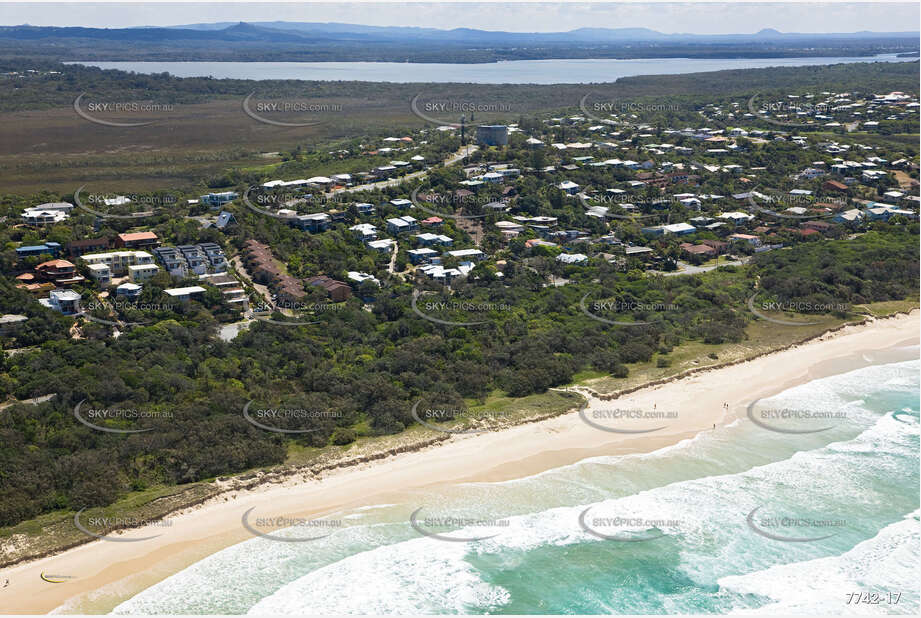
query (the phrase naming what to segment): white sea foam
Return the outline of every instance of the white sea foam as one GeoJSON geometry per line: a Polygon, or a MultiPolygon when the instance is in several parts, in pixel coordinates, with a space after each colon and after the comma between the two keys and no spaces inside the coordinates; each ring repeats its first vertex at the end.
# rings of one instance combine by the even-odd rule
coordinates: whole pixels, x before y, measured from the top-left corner
{"type": "MultiPolygon", "coordinates": [[[[656,527],[680,544],[679,568],[703,589],[721,587],[725,594],[756,585],[746,578],[778,568],[834,558],[858,548],[902,513],[892,515],[893,499],[877,492],[879,479],[895,482],[913,467],[917,474],[918,422],[906,423],[864,407],[877,389],[918,390],[918,360],[825,379],[782,393],[773,403],[821,410],[851,402],[848,430],[838,441],[795,453],[790,437],[756,429],[747,420],[646,455],[595,458],[516,482],[480,484],[467,490],[479,491],[476,509],[510,521],[497,537],[469,544],[421,538],[402,521],[393,520],[397,505],[377,505],[361,511],[364,517],[315,544],[279,543],[257,539],[220,551],[118,606],[116,613],[317,613],[443,613],[495,611],[510,601],[509,591],[493,583],[474,565],[481,556],[514,561],[541,547],[606,542],[579,528],[579,513],[591,505],[591,517],[615,516],[667,521],[656,527]],[[775,542],[755,534],[746,524],[745,515],[758,506],[793,516],[804,510],[820,515],[859,513],[862,518],[828,541],[800,544],[775,542]],[[565,505],[505,518],[511,494],[535,501],[591,495],[589,502],[578,498],[565,505]],[[734,472],[687,478],[690,463],[709,461],[701,470],[717,467],[736,457],[734,472]],[[760,465],[744,464],[757,450],[784,453],[779,462],[759,453],[760,465]],[[605,499],[612,478],[633,492],[605,499]],[[657,473],[641,482],[631,478],[654,467],[657,473]],[[390,521],[371,523],[386,514],[390,521]]],[[[700,609],[677,597],[666,601],[675,612],[695,613],[700,609]]],[[[597,530],[607,534],[644,530],[644,525],[597,530]]],[[[451,536],[479,536],[483,529],[469,528],[451,536]]],[[[439,507],[450,508],[451,500],[444,499],[439,507]]]]}
{"type": "Polygon", "coordinates": [[[742,609],[736,613],[790,614],[819,614],[840,613],[855,614],[918,613],[921,576],[919,546],[921,539],[921,527],[918,509],[903,519],[884,528],[874,537],[858,544],[850,550],[840,555],[790,564],[776,565],[764,570],[740,576],[730,576],[719,579],[719,587],[740,595],[752,594],[773,599],[770,603],[756,609],[742,609]],[[859,603],[861,593],[877,594],[883,600],[879,603],[859,603]]]}

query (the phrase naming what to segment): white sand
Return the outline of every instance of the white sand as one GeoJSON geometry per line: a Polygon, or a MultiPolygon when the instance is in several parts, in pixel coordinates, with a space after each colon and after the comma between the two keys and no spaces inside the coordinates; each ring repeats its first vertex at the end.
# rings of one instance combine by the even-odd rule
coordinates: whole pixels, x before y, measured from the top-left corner
{"type": "Polygon", "coordinates": [[[434,447],[331,473],[321,479],[264,486],[249,492],[221,496],[207,504],[170,517],[171,527],[151,527],[127,531],[119,538],[133,538],[161,534],[158,538],[134,543],[96,541],[53,556],[2,570],[0,582],[8,577],[11,584],[0,592],[0,606],[5,613],[46,613],[67,603],[63,610],[81,614],[91,608],[108,608],[204,557],[251,536],[241,527],[241,515],[255,505],[260,513],[305,517],[356,506],[399,502],[408,492],[422,487],[466,481],[494,481],[524,476],[596,455],[655,450],[742,415],[750,402],[808,381],[865,365],[906,359],[905,349],[897,359],[893,350],[919,344],[919,312],[909,315],[846,328],[797,347],[733,366],[705,372],[659,386],[643,389],[612,402],[591,399],[587,414],[597,409],[632,408],[679,412],[678,419],[622,421],[617,427],[643,429],[665,425],[659,432],[635,435],[611,433],[590,427],[573,413],[496,432],[458,437],[434,447]],[[41,573],[74,576],[64,583],[50,584],[39,578],[41,573]]]}

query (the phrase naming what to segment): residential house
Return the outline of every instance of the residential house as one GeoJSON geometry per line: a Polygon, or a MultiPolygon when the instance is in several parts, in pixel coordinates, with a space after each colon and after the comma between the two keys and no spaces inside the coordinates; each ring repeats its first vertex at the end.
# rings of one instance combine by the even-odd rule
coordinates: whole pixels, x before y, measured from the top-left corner
{"type": "Polygon", "coordinates": [[[147,281],[156,275],[159,271],[159,267],[155,264],[138,264],[128,266],[128,275],[131,282],[137,283],[147,281]]]}
{"type": "Polygon", "coordinates": [[[453,240],[451,237],[444,235],[429,233],[423,233],[417,235],[414,237],[420,246],[424,247],[439,246],[437,245],[449,247],[453,245],[453,240]]]}
{"type": "Polygon", "coordinates": [[[838,212],[833,219],[834,222],[851,226],[856,225],[862,221],[865,217],[864,213],[858,209],[853,209],[842,212],[838,212]]]}
{"type": "Polygon", "coordinates": [[[142,290],[142,286],[134,283],[126,282],[116,287],[115,296],[133,300],[138,299],[142,290]]]}
{"type": "Polygon", "coordinates": [[[822,185],[823,190],[831,192],[836,192],[843,193],[847,191],[848,187],[844,184],[840,182],[833,180],[827,180],[822,185]]]}
{"type": "Polygon", "coordinates": [[[351,296],[351,287],[346,283],[332,279],[324,275],[319,275],[305,280],[309,285],[322,287],[333,302],[343,302],[351,296]]]}
{"type": "Polygon", "coordinates": [[[202,195],[199,199],[201,203],[206,204],[213,208],[219,207],[224,205],[239,197],[238,193],[231,191],[225,191],[227,192],[211,193],[206,195],[202,195]]]}
{"type": "Polygon", "coordinates": [[[410,216],[401,216],[403,217],[391,218],[386,220],[388,232],[395,234],[416,231],[418,228],[418,221],[414,218],[410,216]]]}
{"type": "Polygon", "coordinates": [[[77,257],[83,254],[97,252],[104,252],[110,248],[110,239],[106,237],[91,239],[82,239],[69,242],[66,246],[66,253],[70,256],[77,257]]]}
{"type": "Polygon", "coordinates": [[[445,254],[455,258],[474,261],[479,261],[487,257],[480,249],[471,248],[469,249],[464,249],[449,251],[445,254]]]}
{"type": "Polygon", "coordinates": [[[186,287],[166,289],[162,291],[169,296],[181,302],[185,302],[198,297],[206,292],[206,289],[200,286],[190,286],[186,287]]]}
{"type": "Polygon", "coordinates": [[[78,273],[74,264],[68,261],[61,259],[55,259],[37,265],[34,270],[38,278],[43,280],[52,282],[59,286],[67,286],[84,281],[86,279],[78,273]]]}
{"type": "Polygon", "coordinates": [[[367,223],[362,223],[351,226],[349,230],[353,232],[357,238],[364,242],[367,242],[376,239],[378,234],[375,226],[367,223]]]}
{"type": "Polygon", "coordinates": [[[690,255],[697,256],[704,256],[709,257],[717,255],[718,253],[717,249],[711,246],[704,244],[681,243],[679,246],[682,250],[690,255]]]}
{"type": "Polygon", "coordinates": [[[59,256],[61,252],[61,245],[56,242],[46,242],[40,245],[23,246],[16,249],[17,258],[20,259],[27,257],[34,257],[44,255],[48,255],[55,258],[59,256]]]}
{"type": "Polygon", "coordinates": [[[21,215],[23,222],[31,226],[50,225],[66,220],[74,206],[65,202],[57,202],[53,203],[46,203],[24,209],[21,215]]]}
{"type": "Polygon", "coordinates": [[[580,253],[572,254],[560,253],[562,254],[557,255],[555,259],[565,264],[571,265],[580,264],[586,263],[588,260],[588,256],[580,253]]]}
{"type": "Polygon", "coordinates": [[[426,247],[424,248],[414,249],[407,251],[411,264],[430,263],[438,254],[438,252],[430,248],[426,247]]]}
{"type": "Polygon", "coordinates": [[[89,266],[91,272],[97,280],[109,279],[113,276],[123,276],[128,274],[129,265],[153,264],[154,256],[144,251],[118,251],[105,253],[83,255],[80,259],[89,266]],[[108,270],[97,267],[106,266],[108,270]]]}
{"type": "Polygon", "coordinates": [[[744,234],[740,234],[731,234],[728,238],[733,241],[738,241],[745,242],[749,244],[754,247],[758,247],[761,245],[761,241],[759,237],[754,235],[744,234]]]}
{"type": "Polygon", "coordinates": [[[80,304],[81,298],[80,294],[71,290],[56,290],[51,290],[47,299],[40,299],[39,302],[44,306],[52,309],[66,315],[74,315],[82,313],[80,304]]]}
{"type": "Polygon", "coordinates": [[[392,239],[388,238],[387,239],[383,239],[368,241],[365,245],[370,249],[384,253],[388,253],[392,251],[392,248],[396,242],[392,239]]]}
{"type": "Polygon", "coordinates": [[[574,182],[570,181],[563,181],[557,186],[560,190],[569,195],[574,195],[579,192],[580,185],[574,182]]]}
{"type": "Polygon", "coordinates": [[[141,249],[153,248],[159,246],[160,242],[155,233],[151,232],[140,232],[136,233],[132,233],[118,234],[113,245],[118,248],[141,249]]]}

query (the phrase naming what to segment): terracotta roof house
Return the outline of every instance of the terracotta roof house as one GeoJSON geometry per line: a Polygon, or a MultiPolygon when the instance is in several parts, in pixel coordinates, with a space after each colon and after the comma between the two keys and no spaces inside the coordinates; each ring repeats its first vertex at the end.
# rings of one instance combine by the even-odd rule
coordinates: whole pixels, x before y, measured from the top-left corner
{"type": "Polygon", "coordinates": [[[342,302],[351,296],[351,287],[346,283],[332,279],[324,275],[319,275],[305,280],[308,284],[321,287],[325,289],[330,299],[336,302],[342,302]]]}
{"type": "Polygon", "coordinates": [[[77,273],[75,265],[67,260],[57,259],[45,262],[36,266],[35,271],[38,276],[46,281],[52,281],[57,284],[62,286],[74,284],[86,280],[83,276],[77,273]]]}
{"type": "Polygon", "coordinates": [[[158,246],[160,242],[157,236],[152,232],[139,232],[135,233],[129,233],[119,234],[115,240],[115,246],[122,248],[141,248],[154,247],[158,246]]]}

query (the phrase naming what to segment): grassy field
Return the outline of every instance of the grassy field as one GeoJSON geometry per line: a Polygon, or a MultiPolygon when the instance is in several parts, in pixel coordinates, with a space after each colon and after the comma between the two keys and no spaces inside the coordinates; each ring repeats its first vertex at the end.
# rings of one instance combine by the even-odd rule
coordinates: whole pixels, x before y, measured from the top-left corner
{"type": "Polygon", "coordinates": [[[293,148],[298,145],[309,147],[322,141],[369,133],[388,127],[394,130],[424,124],[406,109],[380,109],[373,106],[351,108],[333,122],[309,127],[279,127],[260,123],[243,114],[239,99],[226,99],[202,104],[180,106],[153,125],[128,128],[101,126],[78,117],[72,108],[0,114],[0,175],[4,178],[4,193],[27,194],[44,190],[69,192],[84,184],[100,187],[98,191],[138,192],[159,189],[183,189],[200,186],[202,180],[234,170],[270,170],[281,158],[265,154],[293,148]]]}

